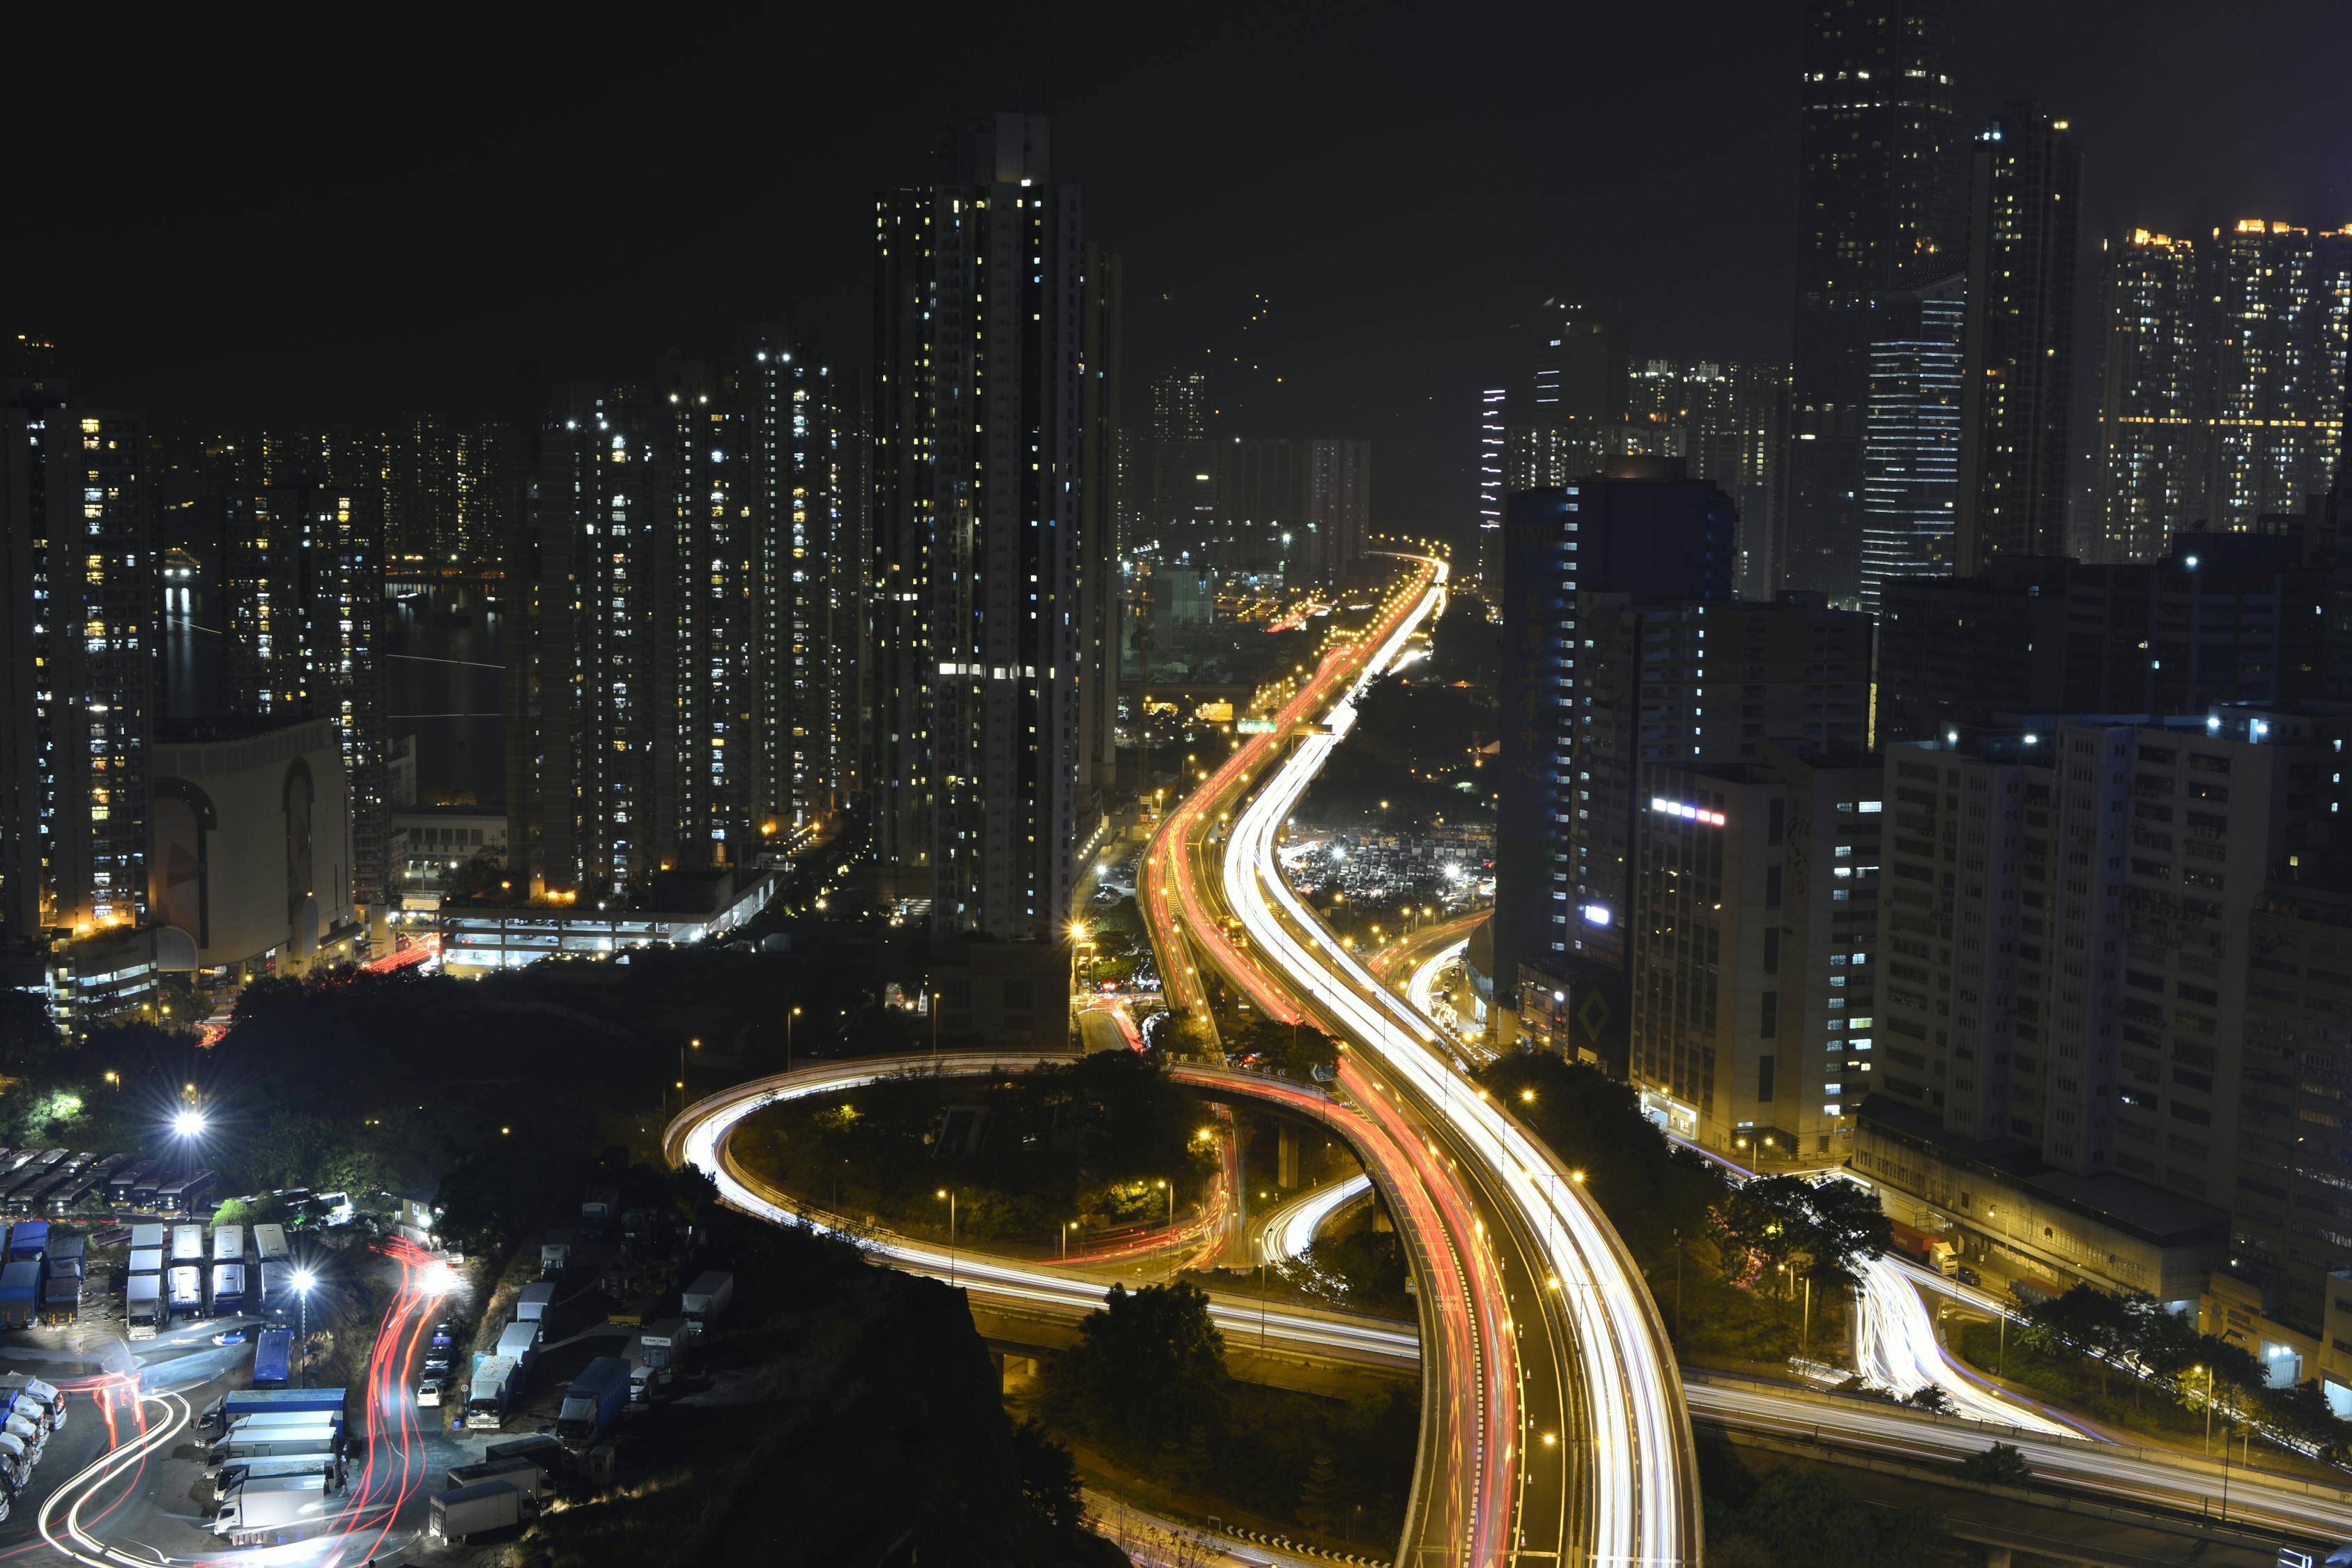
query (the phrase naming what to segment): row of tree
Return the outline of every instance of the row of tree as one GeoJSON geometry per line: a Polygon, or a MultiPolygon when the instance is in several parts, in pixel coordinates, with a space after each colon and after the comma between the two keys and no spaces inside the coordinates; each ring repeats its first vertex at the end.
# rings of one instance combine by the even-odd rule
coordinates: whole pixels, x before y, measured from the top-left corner
{"type": "Polygon", "coordinates": [[[2062,1346],[2091,1359],[2100,1376],[2103,1395],[2112,1373],[2121,1371],[2130,1382],[2136,1404],[2150,1382],[2185,1401],[2210,1399],[2233,1420],[2249,1421],[2263,1431],[2338,1463],[2352,1463],[2352,1425],[2334,1415],[2316,1380],[2283,1387],[2272,1385],[2264,1363],[2242,1346],[2200,1331],[2192,1316],[2174,1312],[2144,1292],[2116,1296],[2083,1284],[2031,1309],[2019,1342],[2031,1351],[2062,1346]]]}

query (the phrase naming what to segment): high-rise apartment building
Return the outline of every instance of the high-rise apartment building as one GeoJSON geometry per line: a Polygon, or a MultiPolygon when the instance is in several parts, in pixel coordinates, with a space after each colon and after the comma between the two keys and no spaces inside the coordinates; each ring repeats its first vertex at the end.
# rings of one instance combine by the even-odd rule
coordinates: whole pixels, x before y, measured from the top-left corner
{"type": "Polygon", "coordinates": [[[1597,912],[1580,910],[1570,897],[1569,840],[1580,811],[1589,812],[1578,776],[1576,688],[1588,634],[1580,627],[1583,595],[1628,594],[1660,599],[1728,599],[1732,587],[1735,515],[1730,499],[1710,482],[1690,480],[1668,459],[1628,459],[1607,477],[1514,494],[1506,501],[1504,655],[1500,685],[1501,780],[1496,856],[1496,981],[1500,995],[1516,996],[1522,965],[1554,973],[1568,963],[1584,929],[1622,918],[1622,909],[1597,912]]]}
{"type": "Polygon", "coordinates": [[[2210,287],[2212,301],[2208,353],[2210,466],[2206,489],[2206,520],[2215,531],[2257,528],[2263,514],[2301,512],[2308,497],[2327,491],[2340,439],[2347,341],[2352,341],[2352,227],[2316,234],[2282,223],[2248,219],[2215,232],[2210,287]]]}
{"type": "Polygon", "coordinates": [[[1209,414],[1206,374],[1200,371],[1169,370],[1154,379],[1150,386],[1151,437],[1158,442],[1199,442],[1207,438],[1209,414]]]}
{"type": "Polygon", "coordinates": [[[2340,750],[2352,724],[2344,711],[2228,707],[2156,721],[2032,718],[1945,742],[1896,745],[1886,752],[1887,832],[1875,1091],[1971,1147],[2005,1146],[2076,1175],[2112,1172],[2191,1198],[2228,1203],[2236,1177],[2236,1136],[2254,916],[2266,907],[2268,885],[2329,844],[2342,798],[2340,750]]]}
{"type": "Polygon", "coordinates": [[[877,201],[874,445],[875,692],[873,800],[877,857],[901,899],[927,899],[935,929],[1008,939],[1055,940],[1073,884],[1081,643],[1078,629],[1084,283],[1076,189],[1052,182],[1045,120],[1002,114],[968,123],[949,139],[939,184],[884,193],[877,201]]]}
{"type": "Polygon", "coordinates": [[[2056,558],[2009,558],[1979,578],[1909,578],[1886,584],[1880,627],[1877,734],[1880,742],[1935,740],[1952,729],[2002,712],[2179,713],[2222,702],[2290,702],[2338,698],[2326,667],[2327,567],[2305,556],[2294,535],[2175,534],[2171,554],[2158,562],[2091,566],[2056,558]]]}
{"type": "Polygon", "coordinates": [[[363,905],[384,896],[383,849],[387,735],[380,640],[384,603],[386,500],[384,443],[376,439],[264,434],[225,452],[222,505],[223,571],[219,586],[228,710],[236,717],[277,724],[320,717],[331,721],[343,757],[352,831],[351,861],[355,899],[363,905]]]}
{"type": "Polygon", "coordinates": [[[145,419],[137,414],[93,408],[74,400],[62,378],[42,374],[9,379],[0,390],[0,926],[11,939],[36,938],[53,929],[138,925],[147,917],[148,753],[159,696],[160,609],[152,468],[145,419]]]}
{"type": "Polygon", "coordinates": [[[855,783],[859,752],[856,653],[865,614],[852,494],[856,451],[850,396],[822,356],[771,330],[729,361],[671,361],[648,386],[576,395],[534,436],[526,501],[509,530],[506,552],[509,862],[533,883],[559,892],[645,887],[659,871],[734,866],[838,811],[855,783]]]}
{"type": "Polygon", "coordinates": [[[1809,752],[1766,743],[1754,762],[1718,763],[1650,763],[1642,767],[1633,865],[1634,904],[1629,959],[1632,1022],[1631,1078],[1650,1113],[1674,1132],[1748,1158],[1815,1157],[1842,1149],[1873,1069],[1882,767],[1875,754],[1844,750],[1809,752]]]}
{"type": "Polygon", "coordinates": [[[2208,429],[2202,398],[2206,336],[2198,257],[2192,242],[2139,229],[2105,249],[2105,301],[2096,531],[2085,543],[2089,559],[2116,563],[2154,561],[2167,552],[2168,535],[2196,527],[2203,516],[2208,429]]]}
{"type": "Polygon", "coordinates": [[[1362,440],[1315,439],[1307,444],[1306,527],[1308,545],[1307,570],[1315,578],[1336,584],[1364,553],[1370,523],[1370,442],[1362,440]]]}
{"type": "Polygon", "coordinates": [[[1475,522],[1477,530],[1475,563],[1480,585],[1491,603],[1499,599],[1501,565],[1500,542],[1503,519],[1504,468],[1507,426],[1508,390],[1491,387],[1481,392],[1475,470],[1476,477],[1475,522]]]}
{"type": "Polygon", "coordinates": [[[1977,138],[1972,162],[1958,530],[1963,569],[1979,570],[1995,555],[2062,554],[2065,548],[2076,264],[2081,219],[2080,156],[2065,120],[2054,120],[2031,103],[2010,104],[1977,138]]]}
{"type": "Polygon", "coordinates": [[[1080,784],[1085,791],[1108,790],[1115,785],[1120,615],[1124,601],[1120,563],[1125,537],[1123,460],[1127,448],[1122,391],[1124,273],[1119,258],[1088,241],[1082,247],[1085,316],[1081,350],[1083,437],[1080,444],[1078,601],[1081,649],[1078,681],[1080,784]]]}
{"type": "Polygon", "coordinates": [[[1531,482],[1559,483],[1594,470],[1610,456],[1646,455],[1681,458],[1692,478],[1710,479],[1733,498],[1738,511],[1738,592],[1743,598],[1769,596],[1762,568],[1771,556],[1777,512],[1774,479],[1781,456],[1787,395],[1786,372],[1776,366],[1705,360],[1680,366],[1671,359],[1643,360],[1629,371],[1623,420],[1528,434],[1519,447],[1519,466],[1542,471],[1526,475],[1531,482]],[[1590,435],[1591,469],[1574,466],[1585,458],[1570,433],[1590,435]]]}
{"type": "Polygon", "coordinates": [[[1521,424],[1534,427],[1613,421],[1624,412],[1626,354],[1622,328],[1613,311],[1559,298],[1549,298],[1537,308],[1529,342],[1531,363],[1521,424]]]}
{"type": "Polygon", "coordinates": [[[1878,308],[1887,292],[1951,272],[1965,254],[1965,142],[1954,108],[1955,17],[1948,0],[1811,0],[1807,8],[1800,84],[1799,230],[1794,336],[1780,557],[1772,583],[1849,599],[1860,594],[1863,479],[1871,345],[1879,339],[1878,308]]]}
{"type": "Polygon", "coordinates": [[[1948,575],[1955,568],[1957,513],[1961,446],[1965,278],[1958,273],[1939,283],[1890,294],[1882,312],[1881,338],[1872,344],[1863,471],[1862,606],[1874,614],[1880,609],[1885,584],[1893,578],[1948,575]]]}

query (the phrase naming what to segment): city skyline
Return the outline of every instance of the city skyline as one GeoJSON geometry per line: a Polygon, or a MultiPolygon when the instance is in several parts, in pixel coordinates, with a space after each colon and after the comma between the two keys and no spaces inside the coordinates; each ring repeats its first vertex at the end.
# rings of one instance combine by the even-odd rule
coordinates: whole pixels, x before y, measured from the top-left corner
{"type": "MultiPolygon", "coordinates": [[[[1571,94],[1565,121],[1528,111],[1543,49],[1487,50],[1475,33],[1406,39],[1402,19],[1371,18],[1309,79],[1274,79],[1273,65],[1311,35],[1304,20],[1205,26],[1185,40],[1019,53],[985,37],[947,39],[904,60],[919,97],[972,109],[1019,109],[1055,120],[1069,178],[1087,193],[1090,234],[1129,258],[1128,359],[1134,382],[1202,360],[1241,374],[1226,401],[1250,400],[1255,434],[1357,434],[1384,446],[1382,523],[1468,528],[1475,443],[1444,410],[1469,405],[1496,373],[1527,304],[1559,292],[1624,305],[1634,355],[1742,359],[1786,354],[1796,161],[1797,9],[1712,6],[1699,29],[1618,16],[1576,23],[1580,51],[1667,62],[1709,115],[1650,124],[1640,161],[1606,151],[1640,113],[1646,75],[1571,94]],[[1170,119],[1143,109],[1213,58],[1234,84],[1234,112],[1170,119]],[[1378,212],[1360,200],[1402,170],[1415,192],[1415,220],[1367,244],[1378,212]],[[1431,95],[1451,133],[1384,118],[1368,105],[1414,90],[1431,95]],[[1304,192],[1286,179],[1295,154],[1324,171],[1304,192]],[[1455,88],[1474,55],[1496,87],[1455,88]]],[[[931,128],[875,110],[847,79],[768,101],[693,88],[696,113],[730,146],[769,147],[796,173],[791,208],[748,200],[735,176],[747,152],[695,159],[613,135],[555,94],[492,97],[488,62],[453,68],[392,51],[347,84],[352,113],[288,143],[289,119],[258,96],[225,113],[194,92],[172,55],[132,48],[101,78],[60,68],[27,85],[40,158],[119,151],[124,195],[17,258],[15,292],[44,308],[26,327],[59,342],[89,394],[176,426],[385,420],[418,409],[530,416],[523,379],[613,381],[669,351],[722,353],[740,322],[776,319],[862,363],[867,267],[851,235],[866,200],[927,158],[931,128]],[[614,193],[659,181],[724,197],[722,254],[597,217],[614,193]],[[369,237],[319,253],[271,243],[273,226],[311,203],[369,237]],[[273,174],[262,197],[216,196],[216,179],[165,126],[204,123],[203,159],[273,174]],[[594,153],[548,153],[575,119],[594,153]],[[546,178],[520,187],[492,171],[530,164],[546,178]],[[441,70],[446,99],[421,91],[441,70]]],[[[2020,94],[2070,120],[2084,158],[2084,251],[2137,228],[2201,237],[2246,216],[2327,229],[2352,220],[2352,168],[2326,133],[2320,66],[2352,22],[2318,6],[2283,16],[2229,52],[2207,51],[2191,8],[2083,5],[2056,16],[2009,1],[1971,7],[1956,46],[1956,108],[1969,132],[2020,94]]],[[[687,81],[652,72],[646,102],[686,102],[687,81]]]]}

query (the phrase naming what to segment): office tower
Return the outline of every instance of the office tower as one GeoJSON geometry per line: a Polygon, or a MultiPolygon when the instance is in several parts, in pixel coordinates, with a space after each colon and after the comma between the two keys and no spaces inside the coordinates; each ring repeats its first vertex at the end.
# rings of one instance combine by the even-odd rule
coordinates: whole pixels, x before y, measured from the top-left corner
{"type": "Polygon", "coordinates": [[[1503,461],[1502,493],[1507,497],[1529,490],[1558,488],[1601,473],[1606,443],[1603,428],[1596,424],[1524,426],[1515,423],[1507,427],[1503,461]]]}
{"type": "Polygon", "coordinates": [[[2000,560],[1981,577],[1911,579],[1887,584],[1880,626],[1877,735],[1880,742],[1932,740],[1992,714],[2041,712],[2179,713],[2221,702],[2291,703],[2332,697],[2326,654],[2328,568],[2305,557],[2294,536],[2178,533],[2162,561],[2093,566],[2055,558],[2000,560]]]}
{"type": "Polygon", "coordinates": [[[2105,304],[2096,523],[2089,552],[2094,560],[2120,563],[2152,561],[2166,553],[2168,534],[2196,526],[2203,516],[2207,426],[2201,399],[2205,342],[2198,258],[2190,241],[2138,229],[2105,250],[2105,304]]]}
{"type": "Polygon", "coordinates": [[[1307,443],[1305,521],[1308,546],[1307,569],[1310,575],[1336,584],[1364,554],[1370,528],[1370,442],[1361,440],[1316,439],[1307,443]]]}
{"type": "Polygon", "coordinates": [[[61,377],[41,374],[10,378],[0,391],[0,654],[5,660],[0,727],[0,925],[12,939],[34,939],[50,929],[138,925],[147,917],[148,752],[159,692],[160,595],[148,435],[142,416],[92,407],[75,400],[61,377]]]}
{"type": "Polygon", "coordinates": [[[2038,1166],[2084,1175],[2110,1173],[2193,1199],[2228,1202],[2237,1175],[2236,1140],[2250,984],[2269,972],[2252,932],[2271,884],[2326,847],[2342,795],[2339,750],[2352,721],[2336,710],[2221,706],[2209,712],[2134,723],[2094,718],[2036,720],[1886,751],[1887,829],[1875,1091],[1864,1114],[2026,1175],[2038,1166]]]}
{"type": "Polygon", "coordinates": [[[1800,89],[1799,241],[1781,553],[1772,583],[1851,599],[1860,593],[1863,470],[1871,344],[1879,337],[1877,311],[1887,292],[1949,273],[1962,261],[1965,216],[1965,144],[1954,107],[1955,20],[1948,0],[1912,0],[1888,5],[1853,0],[1813,0],[1808,5],[1800,89]]]}
{"type": "Polygon", "coordinates": [[[1203,372],[1171,370],[1155,378],[1150,386],[1151,438],[1159,442],[1201,441],[1207,438],[1208,413],[1206,377],[1203,372]]]}
{"type": "Polygon", "coordinates": [[[1078,372],[1083,287],[1076,190],[1052,184],[1045,120],[1004,114],[965,124],[948,142],[940,184],[885,193],[877,199],[873,494],[877,595],[873,798],[877,856],[900,899],[927,899],[934,928],[1007,939],[1055,940],[1073,881],[1078,641],[1076,635],[1082,395],[1078,372]]]}
{"type": "Polygon", "coordinates": [[[1632,1002],[1631,1079],[1650,1112],[1675,1133],[1752,1158],[1816,1157],[1842,1146],[1873,1068],[1883,765],[1874,753],[1843,750],[1815,753],[1766,743],[1752,763],[1645,763],[1640,771],[1630,970],[1632,1002]]]}
{"type": "Polygon", "coordinates": [[[1500,544],[1503,516],[1504,468],[1508,403],[1507,389],[1493,388],[1481,392],[1475,462],[1476,488],[1475,519],[1477,531],[1475,563],[1480,586],[1491,604],[1498,600],[1502,590],[1500,544]]]}
{"type": "Polygon", "coordinates": [[[1613,421],[1624,412],[1625,348],[1613,311],[1552,297],[1537,307],[1529,342],[1531,356],[1524,424],[1533,428],[1613,421]]]}
{"type": "Polygon", "coordinates": [[[1874,614],[1881,607],[1883,586],[1890,578],[1948,575],[1955,569],[1957,507],[1961,444],[1965,278],[1958,273],[1939,283],[1891,294],[1882,310],[1881,338],[1872,344],[1863,474],[1862,605],[1874,614]]]}
{"type": "Polygon", "coordinates": [[[2216,233],[2210,290],[2214,298],[2207,363],[2211,430],[2206,515],[2213,530],[2257,529],[2264,513],[2298,513],[2309,497],[2327,490],[2340,437],[2347,336],[2352,331],[2352,228],[2315,234],[2281,223],[2248,219],[2216,233]]]}
{"type": "Polygon", "coordinates": [[[1570,956],[1621,971],[1640,917],[1630,884],[1647,796],[1639,774],[1648,764],[1736,764],[1759,759],[1776,742],[1813,752],[1861,751],[1868,741],[1872,626],[1867,616],[1822,606],[1817,595],[1791,595],[1776,602],[1710,602],[1585,592],[1575,605],[1580,647],[1572,687],[1575,805],[1562,834],[1568,904],[1580,917],[1567,941],[1570,956]]]}
{"type": "Polygon", "coordinates": [[[2053,120],[2030,102],[2011,104],[1977,139],[1972,163],[1958,510],[1960,560],[1974,571],[1998,554],[2059,554],[2064,551],[2073,361],[2074,279],[2081,219],[2080,157],[2064,120],[2053,120]]]}
{"type": "Polygon", "coordinates": [[[1734,516],[1731,500],[1712,484],[1685,479],[1678,464],[1658,459],[1624,459],[1607,477],[1514,494],[1506,501],[1504,655],[1500,685],[1501,779],[1496,855],[1496,980],[1498,994],[1516,998],[1522,965],[1554,973],[1569,962],[1581,928],[1596,922],[1569,899],[1568,838],[1580,811],[1574,698],[1583,637],[1578,619],[1582,594],[1619,593],[1669,599],[1725,599],[1731,594],[1734,516]]]}
{"type": "Polygon", "coordinates": [[[1120,567],[1122,480],[1119,465],[1126,449],[1122,393],[1124,273],[1118,258],[1088,241],[1082,247],[1085,315],[1081,351],[1082,387],[1078,549],[1079,657],[1078,768],[1083,791],[1108,792],[1116,784],[1118,652],[1118,631],[1123,601],[1120,567]]]}

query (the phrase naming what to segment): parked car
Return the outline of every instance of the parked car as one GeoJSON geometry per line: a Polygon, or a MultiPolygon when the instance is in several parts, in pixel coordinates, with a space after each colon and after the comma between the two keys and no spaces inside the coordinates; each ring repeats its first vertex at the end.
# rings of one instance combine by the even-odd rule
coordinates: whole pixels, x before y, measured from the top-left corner
{"type": "Polygon", "coordinates": [[[1964,1265],[1956,1269],[1954,1277],[1958,1282],[1965,1286],[1975,1287],[1980,1286],[1981,1279],[1977,1270],[1964,1265]]]}
{"type": "Polygon", "coordinates": [[[446,1381],[444,1375],[429,1373],[421,1378],[416,1390],[415,1402],[420,1408],[439,1406],[443,1404],[446,1381]]]}

